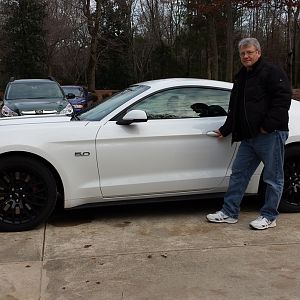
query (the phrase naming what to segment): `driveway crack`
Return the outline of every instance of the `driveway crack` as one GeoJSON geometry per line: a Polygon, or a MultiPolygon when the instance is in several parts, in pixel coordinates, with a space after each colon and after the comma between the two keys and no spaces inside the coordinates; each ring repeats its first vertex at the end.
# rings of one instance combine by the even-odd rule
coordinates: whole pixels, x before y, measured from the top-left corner
{"type": "Polygon", "coordinates": [[[43,275],[44,258],[45,256],[45,248],[46,234],[47,224],[45,223],[43,231],[42,247],[41,256],[41,260],[40,277],[39,294],[39,300],[41,300],[42,296],[42,291],[43,275]]]}

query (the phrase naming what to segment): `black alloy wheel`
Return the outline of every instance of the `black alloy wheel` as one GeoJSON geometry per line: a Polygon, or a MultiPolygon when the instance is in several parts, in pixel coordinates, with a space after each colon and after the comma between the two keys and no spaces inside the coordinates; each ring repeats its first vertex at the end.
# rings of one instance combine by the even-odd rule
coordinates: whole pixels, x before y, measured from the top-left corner
{"type": "Polygon", "coordinates": [[[0,158],[0,231],[21,231],[31,229],[46,221],[49,216],[55,207],[57,195],[57,189],[55,180],[52,173],[45,166],[34,159],[27,157],[23,158],[19,156],[10,156],[12,157],[0,158]]]}
{"type": "Polygon", "coordinates": [[[300,212],[300,147],[292,147],[287,149],[285,155],[284,172],[284,188],[281,200],[279,207],[280,210],[286,212],[300,212]]]}

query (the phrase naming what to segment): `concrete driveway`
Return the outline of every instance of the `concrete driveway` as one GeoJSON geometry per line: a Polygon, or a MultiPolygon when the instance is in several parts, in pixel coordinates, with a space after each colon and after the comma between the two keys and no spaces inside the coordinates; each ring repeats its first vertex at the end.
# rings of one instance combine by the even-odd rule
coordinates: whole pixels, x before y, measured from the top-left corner
{"type": "Polygon", "coordinates": [[[253,198],[247,198],[243,206],[240,220],[236,225],[207,223],[204,216],[209,212],[217,210],[221,204],[221,199],[158,204],[111,207],[96,209],[61,212],[51,218],[48,224],[32,231],[20,233],[0,233],[0,300],[66,299],[141,300],[145,299],[162,300],[233,299],[300,299],[300,214],[281,214],[276,227],[265,231],[254,231],[249,229],[248,223],[257,216],[259,205],[253,198]]]}

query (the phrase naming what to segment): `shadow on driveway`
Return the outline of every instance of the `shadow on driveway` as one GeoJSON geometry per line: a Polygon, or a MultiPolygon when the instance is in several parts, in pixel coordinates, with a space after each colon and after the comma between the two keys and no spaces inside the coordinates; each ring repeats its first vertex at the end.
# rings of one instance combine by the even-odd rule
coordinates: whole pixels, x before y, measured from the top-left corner
{"type": "MultiPolygon", "coordinates": [[[[200,212],[204,214],[214,212],[220,209],[223,202],[223,198],[216,198],[214,199],[184,200],[178,201],[172,201],[153,203],[125,204],[121,204],[113,206],[107,206],[91,208],[74,209],[66,210],[59,208],[54,211],[48,222],[50,224],[57,227],[66,227],[89,223],[96,219],[109,219],[130,218],[148,216],[162,216],[195,214],[200,212]]],[[[260,200],[256,197],[244,197],[241,207],[241,211],[259,211],[260,205],[260,200]]]]}

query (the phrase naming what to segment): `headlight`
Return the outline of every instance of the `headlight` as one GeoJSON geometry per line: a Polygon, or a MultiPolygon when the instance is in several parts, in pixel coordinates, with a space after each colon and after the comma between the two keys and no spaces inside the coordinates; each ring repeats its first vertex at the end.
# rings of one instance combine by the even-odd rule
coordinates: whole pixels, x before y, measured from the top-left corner
{"type": "Polygon", "coordinates": [[[2,108],[1,112],[2,116],[7,117],[17,116],[19,115],[8,107],[9,106],[4,105],[2,108]]]}
{"type": "Polygon", "coordinates": [[[84,105],[82,104],[74,104],[73,107],[77,109],[80,109],[84,108],[84,105]]]}
{"type": "Polygon", "coordinates": [[[60,114],[69,115],[73,113],[73,108],[71,104],[69,102],[66,107],[62,110],[61,109],[60,114]]]}

